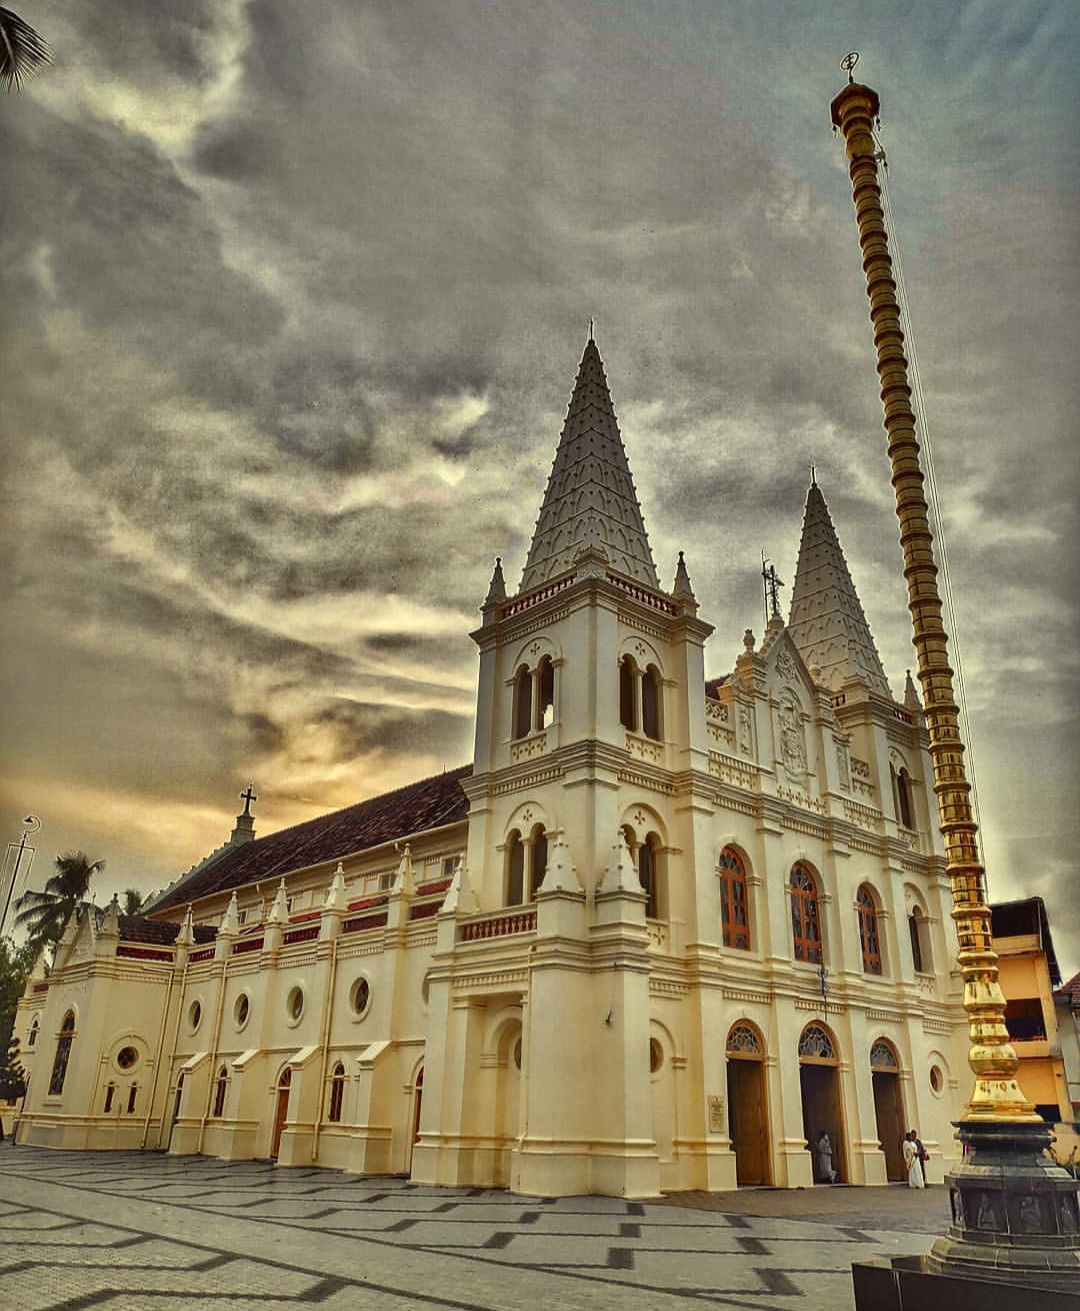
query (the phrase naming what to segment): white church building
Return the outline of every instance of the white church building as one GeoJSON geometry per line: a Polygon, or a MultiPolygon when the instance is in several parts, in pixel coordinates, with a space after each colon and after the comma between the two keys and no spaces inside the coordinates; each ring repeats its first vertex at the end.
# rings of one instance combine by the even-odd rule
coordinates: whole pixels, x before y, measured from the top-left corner
{"type": "Polygon", "coordinates": [[[247,804],[229,841],[164,892],[143,917],[87,913],[69,925],[49,973],[39,962],[19,1008],[16,1029],[29,1079],[18,1139],[47,1147],[153,1149],[406,1175],[428,1184],[505,1186],[523,1194],[651,1197],[663,1190],[809,1185],[822,1175],[813,1146],[825,1131],[839,1179],[866,1185],[903,1177],[901,1138],[914,1126],[929,1150],[928,1179],[938,1183],[957,1150],[950,1125],[964,1106],[967,1040],[923,716],[910,678],[901,702],[892,695],[820,488],[810,485],[788,624],[775,611],[760,642],[747,630],[727,676],[706,681],[703,650],[710,634],[680,555],[670,591],[657,574],[598,349],[588,340],[520,585],[508,595],[498,563],[473,637],[480,651],[474,761],[463,767],[259,839],[247,804]]]}

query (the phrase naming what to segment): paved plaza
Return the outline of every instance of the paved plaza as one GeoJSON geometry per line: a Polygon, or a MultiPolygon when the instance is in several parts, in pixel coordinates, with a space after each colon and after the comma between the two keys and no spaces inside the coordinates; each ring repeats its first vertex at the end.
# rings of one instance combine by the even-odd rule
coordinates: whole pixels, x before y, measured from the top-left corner
{"type": "Polygon", "coordinates": [[[283,1169],[266,1162],[224,1163],[213,1159],[150,1154],[57,1152],[2,1144],[0,1148],[0,1304],[3,1311],[74,1311],[94,1307],[164,1311],[316,1305],[334,1311],[346,1308],[452,1308],[462,1311],[616,1308],[620,1311],[670,1311],[707,1306],[774,1311],[845,1311],[853,1306],[849,1265],[853,1259],[923,1250],[943,1221],[944,1190],[824,1188],[802,1192],[755,1190],[717,1195],[685,1194],[646,1204],[607,1198],[533,1199],[492,1190],[415,1187],[398,1178],[356,1176],[318,1168],[283,1169]]]}

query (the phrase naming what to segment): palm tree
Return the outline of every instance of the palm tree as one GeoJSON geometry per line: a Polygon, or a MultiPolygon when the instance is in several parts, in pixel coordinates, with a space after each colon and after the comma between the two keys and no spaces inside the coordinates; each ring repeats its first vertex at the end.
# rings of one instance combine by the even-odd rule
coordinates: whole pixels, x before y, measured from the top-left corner
{"type": "Polygon", "coordinates": [[[14,87],[21,90],[23,82],[33,76],[53,59],[47,42],[16,14],[0,6],[0,83],[4,83],[9,91],[14,87]]]}
{"type": "Polygon", "coordinates": [[[56,857],[56,873],[48,881],[43,892],[26,891],[16,905],[15,925],[28,927],[29,941],[41,946],[58,942],[78,905],[87,899],[92,877],[104,869],[106,863],[102,860],[91,862],[83,852],[75,851],[56,857]]]}
{"type": "Polygon", "coordinates": [[[144,894],[137,888],[129,887],[122,893],[122,900],[121,913],[127,916],[138,916],[144,900],[144,894]]]}

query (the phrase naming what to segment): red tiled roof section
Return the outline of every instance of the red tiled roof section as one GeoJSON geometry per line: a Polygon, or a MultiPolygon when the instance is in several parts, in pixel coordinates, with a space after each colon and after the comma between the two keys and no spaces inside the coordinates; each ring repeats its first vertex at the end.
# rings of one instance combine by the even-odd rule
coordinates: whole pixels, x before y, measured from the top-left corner
{"type": "Polygon", "coordinates": [[[1066,1001],[1069,1005],[1071,1010],[1080,1010],[1080,973],[1079,971],[1053,993],[1054,999],[1066,1001]]]}
{"type": "Polygon", "coordinates": [[[150,911],[155,915],[177,906],[254,882],[280,878],[293,870],[341,859],[354,853],[416,833],[465,820],[469,805],[460,783],[473,773],[469,764],[253,841],[228,852],[204,870],[196,870],[172,889],[150,911]]]}
{"type": "MultiPolygon", "coordinates": [[[[151,920],[143,916],[131,916],[119,915],[119,936],[122,941],[160,945],[171,945],[175,940],[181,927],[178,922],[151,920]]],[[[197,943],[213,942],[218,932],[215,927],[206,925],[194,925],[194,935],[197,943]]]]}
{"type": "Polygon", "coordinates": [[[707,698],[712,699],[718,699],[718,692],[721,687],[728,682],[730,675],[726,674],[716,678],[705,681],[705,693],[707,698]]]}

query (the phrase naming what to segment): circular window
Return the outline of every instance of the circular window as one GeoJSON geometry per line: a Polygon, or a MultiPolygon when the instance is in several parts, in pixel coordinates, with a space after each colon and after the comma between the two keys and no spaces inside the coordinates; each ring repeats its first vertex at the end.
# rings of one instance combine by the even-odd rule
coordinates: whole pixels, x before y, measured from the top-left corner
{"type": "Polygon", "coordinates": [[[304,1007],[304,993],[300,987],[293,987],[288,995],[286,1005],[288,1017],[295,1023],[299,1021],[303,1013],[304,1007]]]}
{"type": "Polygon", "coordinates": [[[120,1069],[125,1071],[131,1069],[136,1063],[138,1059],[138,1053],[134,1047],[130,1046],[125,1046],[117,1053],[116,1060],[117,1065],[120,1069]]]}
{"type": "Polygon", "coordinates": [[[931,1089],[935,1095],[941,1096],[944,1088],[944,1076],[941,1068],[937,1065],[933,1065],[930,1069],[929,1078],[931,1089]]]}
{"type": "Polygon", "coordinates": [[[353,984],[350,995],[350,1004],[355,1014],[359,1017],[367,1013],[370,1003],[370,984],[366,978],[360,977],[353,984]]]}
{"type": "Polygon", "coordinates": [[[663,1064],[663,1049],[661,1043],[655,1038],[651,1038],[649,1044],[649,1064],[651,1073],[655,1073],[659,1071],[663,1064]]]}
{"type": "Polygon", "coordinates": [[[515,1067],[520,1070],[522,1066],[522,1040],[519,1035],[515,1043],[513,1051],[513,1059],[515,1067]]]}
{"type": "Polygon", "coordinates": [[[237,997],[234,1007],[234,1017],[237,1028],[242,1029],[246,1024],[249,1017],[250,1009],[250,1002],[247,993],[242,993],[237,997]]]}
{"type": "Polygon", "coordinates": [[[198,1029],[201,1022],[202,1014],[202,1009],[201,1004],[197,999],[191,1003],[188,1013],[189,1030],[193,1033],[198,1029]]]}

